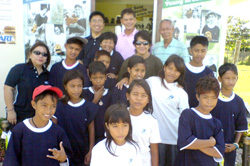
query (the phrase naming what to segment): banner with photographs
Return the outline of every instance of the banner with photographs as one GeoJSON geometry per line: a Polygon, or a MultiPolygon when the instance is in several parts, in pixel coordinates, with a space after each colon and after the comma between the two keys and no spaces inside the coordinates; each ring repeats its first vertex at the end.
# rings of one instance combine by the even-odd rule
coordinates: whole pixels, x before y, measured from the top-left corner
{"type": "Polygon", "coordinates": [[[225,21],[227,19],[225,15],[222,19],[222,14],[220,9],[227,1],[219,0],[164,0],[163,5],[162,15],[162,19],[167,18],[172,20],[174,25],[174,38],[175,38],[183,42],[189,47],[192,38],[197,35],[203,35],[207,37],[209,41],[208,53],[204,60],[204,64],[210,67],[216,75],[218,65],[220,64],[220,58],[219,56],[222,48],[223,49],[225,48],[221,46],[225,43],[223,33],[221,33],[222,29],[222,25],[226,26],[225,21]]]}
{"type": "Polygon", "coordinates": [[[75,1],[67,0],[23,0],[24,10],[24,32],[25,54],[27,59],[29,49],[35,42],[40,41],[45,42],[48,46],[51,52],[52,58],[51,65],[56,62],[60,61],[64,58],[65,54],[65,50],[64,45],[66,41],[69,37],[76,36],[85,37],[90,35],[90,30],[89,25],[88,18],[90,14],[91,5],[89,0],[73,0],[75,1]]]}
{"type": "Polygon", "coordinates": [[[15,26],[16,21],[15,20],[13,6],[14,0],[0,0],[0,44],[16,44],[16,24],[15,26]]]}

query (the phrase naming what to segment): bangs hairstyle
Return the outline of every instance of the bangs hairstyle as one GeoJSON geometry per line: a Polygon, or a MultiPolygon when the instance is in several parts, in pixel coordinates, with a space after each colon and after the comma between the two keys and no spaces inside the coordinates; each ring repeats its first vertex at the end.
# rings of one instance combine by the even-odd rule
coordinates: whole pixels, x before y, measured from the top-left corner
{"type": "MultiPolygon", "coordinates": [[[[51,60],[51,55],[48,47],[45,43],[38,41],[40,42],[37,42],[30,48],[29,53],[29,57],[31,55],[35,48],[39,47],[40,46],[45,48],[47,52],[48,56],[47,55],[47,59],[44,65],[46,69],[49,65],[51,60]]],[[[29,59],[27,63],[28,64],[32,64],[33,66],[33,64],[30,58],[29,59]]]]}
{"type": "Polygon", "coordinates": [[[107,147],[108,152],[114,156],[116,156],[114,153],[115,150],[111,148],[111,143],[113,140],[113,139],[106,125],[108,125],[114,123],[120,123],[118,122],[128,123],[129,125],[129,130],[128,134],[125,138],[126,141],[130,143],[134,146],[138,146],[132,138],[132,126],[129,112],[127,109],[127,105],[123,103],[116,103],[118,104],[114,104],[107,108],[107,109],[104,116],[105,125],[105,129],[107,138],[105,143],[106,149],[107,147]]]}
{"type": "Polygon", "coordinates": [[[132,81],[126,93],[130,94],[133,89],[134,86],[138,86],[142,87],[145,91],[148,97],[149,101],[149,104],[148,102],[146,106],[145,106],[143,111],[148,114],[152,114],[153,113],[152,98],[152,97],[149,85],[148,84],[144,79],[136,79],[132,81]]]}
{"type": "Polygon", "coordinates": [[[39,100],[43,100],[46,96],[50,96],[52,101],[55,102],[56,105],[59,98],[57,94],[53,91],[49,90],[45,90],[45,91],[35,97],[34,101],[36,104],[39,100]]]}
{"type": "Polygon", "coordinates": [[[179,85],[183,86],[184,79],[185,69],[185,64],[183,58],[180,57],[174,54],[170,56],[166,61],[162,69],[159,73],[159,77],[160,77],[162,81],[162,85],[167,89],[168,89],[164,82],[165,76],[164,66],[165,67],[166,67],[171,63],[173,63],[175,66],[178,72],[179,70],[180,74],[180,76],[173,82],[177,82],[179,85]]]}
{"type": "Polygon", "coordinates": [[[121,14],[121,18],[124,18],[122,17],[126,14],[131,14],[135,17],[136,17],[135,12],[135,11],[130,8],[125,8],[127,9],[122,10],[121,14]]]}
{"type": "Polygon", "coordinates": [[[103,23],[105,19],[105,18],[104,14],[102,12],[98,11],[95,11],[91,13],[89,17],[89,22],[91,22],[92,17],[98,15],[103,19],[103,23]]]}
{"type": "MultiPolygon", "coordinates": [[[[79,78],[81,81],[82,79],[82,86],[84,86],[84,78],[82,73],[78,70],[73,69],[68,71],[67,71],[64,76],[63,79],[63,90],[65,94],[65,95],[62,100],[63,103],[66,104],[67,104],[67,103],[70,99],[70,97],[68,93],[65,88],[65,87],[70,80],[71,82],[71,80],[79,78]]],[[[83,91],[80,96],[80,98],[83,98],[83,91]]]]}
{"type": "Polygon", "coordinates": [[[136,65],[140,63],[144,64],[146,68],[145,60],[140,56],[134,55],[136,56],[132,56],[129,60],[128,63],[128,67],[131,69],[132,68],[136,65]]]}
{"type": "Polygon", "coordinates": [[[199,97],[202,94],[204,94],[208,92],[213,91],[217,97],[219,96],[220,88],[219,84],[216,78],[211,75],[210,75],[203,77],[199,79],[196,85],[196,93],[199,97]]]}
{"type": "Polygon", "coordinates": [[[140,37],[144,40],[148,41],[151,46],[152,42],[151,36],[148,31],[140,31],[135,34],[133,44],[135,45],[138,40],[139,36],[140,37]]]}
{"type": "Polygon", "coordinates": [[[85,45],[84,44],[81,40],[74,38],[69,38],[68,40],[67,38],[66,44],[76,44],[80,46],[81,48],[85,45]]]}
{"type": "Polygon", "coordinates": [[[114,47],[116,45],[117,41],[117,35],[115,33],[111,32],[105,32],[103,33],[102,33],[99,39],[100,43],[104,40],[113,40],[114,44],[114,47]]]}
{"type": "Polygon", "coordinates": [[[105,56],[106,56],[110,58],[111,61],[111,57],[109,52],[105,50],[99,50],[97,51],[96,51],[94,59],[97,60],[100,58],[98,57],[105,56]]]}
{"type": "Polygon", "coordinates": [[[231,63],[226,63],[222,65],[219,67],[218,73],[219,71],[219,75],[222,79],[222,77],[227,71],[231,71],[237,75],[238,77],[238,71],[236,65],[235,65],[231,63]]]}
{"type": "Polygon", "coordinates": [[[208,39],[206,38],[208,37],[202,36],[197,36],[193,37],[190,43],[190,47],[193,48],[195,45],[200,44],[205,47],[208,47],[209,43],[208,39]]]}
{"type": "Polygon", "coordinates": [[[94,74],[95,74],[99,72],[99,73],[107,75],[105,74],[107,74],[107,70],[106,67],[102,62],[98,61],[92,61],[89,66],[89,77],[91,77],[93,73],[94,74]]]}

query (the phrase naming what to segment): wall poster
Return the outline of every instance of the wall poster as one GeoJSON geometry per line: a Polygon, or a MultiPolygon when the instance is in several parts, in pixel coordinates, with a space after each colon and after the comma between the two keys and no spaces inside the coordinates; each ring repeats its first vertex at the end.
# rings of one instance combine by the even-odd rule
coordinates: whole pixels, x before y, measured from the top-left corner
{"type": "Polygon", "coordinates": [[[162,19],[168,18],[172,20],[174,25],[174,38],[182,41],[189,47],[192,38],[197,35],[203,35],[208,38],[209,42],[208,52],[204,60],[204,64],[208,66],[213,70],[215,75],[216,75],[218,65],[220,60],[219,55],[221,51],[220,48],[224,49],[221,44],[225,43],[222,31],[222,26],[225,21],[226,17],[219,9],[224,5],[225,1],[215,0],[164,0],[163,2],[162,19]],[[224,16],[222,19],[222,15],[224,16]]]}
{"type": "Polygon", "coordinates": [[[13,6],[14,0],[0,0],[0,44],[16,44],[16,35],[15,20],[13,6]]]}
{"type": "Polygon", "coordinates": [[[65,54],[65,50],[64,45],[67,38],[74,36],[86,37],[90,34],[88,18],[90,14],[91,6],[91,1],[87,0],[31,0],[23,0],[24,16],[24,32],[25,54],[27,59],[28,52],[30,47],[37,41],[41,41],[47,44],[51,52],[52,57],[50,66],[54,63],[60,61],[64,58],[65,54]]]}

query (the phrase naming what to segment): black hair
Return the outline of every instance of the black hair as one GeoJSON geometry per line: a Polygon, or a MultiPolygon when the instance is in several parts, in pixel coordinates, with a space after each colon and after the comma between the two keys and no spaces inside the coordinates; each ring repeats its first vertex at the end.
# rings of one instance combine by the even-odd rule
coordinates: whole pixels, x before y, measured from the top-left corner
{"type": "Polygon", "coordinates": [[[135,11],[130,8],[125,8],[127,9],[122,10],[121,14],[121,18],[123,18],[124,14],[133,14],[134,17],[136,17],[135,11]]]}
{"type": "Polygon", "coordinates": [[[68,40],[67,38],[66,44],[77,44],[82,48],[84,45],[84,43],[80,40],[76,38],[69,38],[68,40]]]}
{"type": "Polygon", "coordinates": [[[109,57],[111,59],[110,53],[108,51],[104,50],[99,50],[97,51],[96,51],[94,59],[97,60],[100,58],[98,57],[104,56],[104,55],[109,57]]]}
{"type": "MultiPolygon", "coordinates": [[[[45,69],[46,68],[49,66],[51,59],[51,55],[48,47],[45,43],[38,41],[40,42],[36,42],[29,50],[29,56],[31,55],[35,48],[36,48],[40,46],[45,48],[48,56],[47,55],[47,59],[44,65],[45,65],[45,69]]],[[[29,59],[27,63],[28,64],[33,64],[30,58],[29,59]]]]}
{"type": "Polygon", "coordinates": [[[149,101],[149,103],[145,106],[144,111],[145,113],[149,113],[151,114],[153,113],[152,98],[152,97],[149,85],[148,84],[144,79],[136,79],[132,81],[126,93],[130,94],[134,86],[138,86],[142,87],[145,91],[148,97],[149,101]]]}
{"type": "Polygon", "coordinates": [[[206,47],[208,47],[209,43],[208,39],[206,38],[208,37],[202,36],[197,36],[193,37],[190,43],[190,48],[193,48],[195,45],[200,44],[206,47]]]}
{"type": "MultiPolygon", "coordinates": [[[[65,96],[63,97],[62,101],[64,104],[68,104],[67,103],[70,99],[70,97],[66,89],[65,88],[65,87],[69,81],[74,80],[72,79],[76,79],[78,78],[82,80],[82,86],[84,86],[84,78],[82,73],[78,70],[73,69],[68,71],[64,74],[63,81],[63,91],[65,92],[65,96]]],[[[83,98],[83,91],[80,96],[80,98],[83,98]]]]}
{"type": "Polygon", "coordinates": [[[127,105],[123,103],[116,103],[118,104],[114,104],[107,108],[107,109],[104,116],[105,127],[106,135],[106,140],[105,145],[108,151],[111,155],[116,156],[114,153],[114,149],[111,148],[111,142],[114,141],[107,127],[109,124],[122,122],[124,123],[128,123],[129,125],[129,129],[128,134],[125,138],[126,141],[130,143],[134,146],[137,146],[136,142],[132,139],[132,126],[131,122],[130,115],[127,109],[127,105]]]}
{"type": "Polygon", "coordinates": [[[111,32],[105,32],[101,34],[99,38],[100,43],[104,40],[113,40],[115,46],[117,42],[117,35],[115,33],[111,32]]]}
{"type": "Polygon", "coordinates": [[[144,59],[140,56],[135,55],[131,57],[128,61],[128,68],[130,68],[130,69],[134,67],[136,65],[140,63],[144,64],[146,68],[146,64],[144,59]]]}
{"type": "Polygon", "coordinates": [[[148,41],[151,46],[152,42],[151,36],[148,31],[140,31],[135,34],[133,44],[135,45],[139,37],[140,37],[144,40],[148,41]]]}
{"type": "Polygon", "coordinates": [[[102,17],[103,21],[105,20],[105,17],[103,13],[99,11],[95,11],[91,13],[89,17],[89,22],[91,22],[92,17],[98,15],[102,17]]]}
{"type": "Polygon", "coordinates": [[[167,87],[164,82],[165,76],[164,66],[165,67],[166,67],[171,63],[173,63],[177,70],[178,71],[180,72],[180,76],[173,82],[177,82],[179,85],[183,86],[185,70],[185,64],[183,58],[182,58],[179,56],[174,54],[172,55],[168,58],[164,64],[163,68],[162,69],[159,73],[159,77],[160,77],[162,81],[161,81],[163,86],[166,88],[167,88],[167,87]]]}
{"type": "Polygon", "coordinates": [[[202,94],[204,94],[208,92],[213,91],[218,98],[218,96],[220,91],[220,87],[218,82],[216,78],[212,76],[208,75],[208,76],[201,77],[198,81],[196,85],[196,95],[197,93],[199,97],[202,94]]]}
{"type": "Polygon", "coordinates": [[[219,71],[219,75],[222,79],[222,77],[227,71],[231,71],[235,73],[235,75],[239,76],[238,75],[238,71],[236,65],[235,65],[231,63],[226,63],[222,65],[219,67],[218,73],[219,71]]]}
{"type": "Polygon", "coordinates": [[[53,91],[49,90],[46,90],[44,91],[35,97],[34,101],[36,104],[39,100],[43,100],[46,96],[51,96],[51,99],[54,103],[56,100],[56,105],[59,98],[57,94],[53,91]]]}
{"type": "Polygon", "coordinates": [[[90,78],[92,74],[95,74],[99,72],[99,73],[107,75],[105,74],[107,74],[107,70],[106,67],[102,62],[98,61],[92,61],[89,65],[89,69],[88,67],[89,71],[89,76],[90,78]]]}

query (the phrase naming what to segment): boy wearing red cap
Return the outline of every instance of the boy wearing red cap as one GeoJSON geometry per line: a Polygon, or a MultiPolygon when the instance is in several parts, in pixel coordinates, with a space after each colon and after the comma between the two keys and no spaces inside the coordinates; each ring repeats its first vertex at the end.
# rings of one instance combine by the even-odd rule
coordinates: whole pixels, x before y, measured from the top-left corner
{"type": "Polygon", "coordinates": [[[62,91],[58,88],[47,85],[42,85],[34,89],[32,100],[31,102],[32,106],[35,110],[35,116],[31,118],[25,120],[14,127],[12,133],[7,150],[3,165],[6,166],[22,165],[31,166],[42,166],[47,165],[54,166],[65,165],[69,165],[68,157],[72,152],[70,143],[65,132],[62,128],[55,124],[50,120],[55,112],[58,99],[62,97],[63,95],[62,91]]]}

